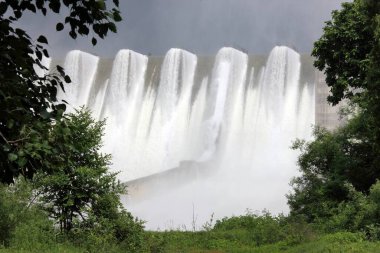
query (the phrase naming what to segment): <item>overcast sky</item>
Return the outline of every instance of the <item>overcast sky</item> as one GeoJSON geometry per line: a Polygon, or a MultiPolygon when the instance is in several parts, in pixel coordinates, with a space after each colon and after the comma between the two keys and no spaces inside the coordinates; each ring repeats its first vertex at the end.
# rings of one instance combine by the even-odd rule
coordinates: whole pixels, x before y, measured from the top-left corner
{"type": "Polygon", "coordinates": [[[118,50],[126,48],[145,54],[162,55],[169,49],[174,47],[186,49],[197,54],[214,55],[221,47],[230,46],[243,49],[251,54],[267,53],[276,45],[285,45],[290,46],[303,53],[309,53],[315,40],[321,35],[324,22],[330,19],[331,11],[340,7],[342,0],[120,0],[120,7],[124,20],[118,24],[118,33],[109,35],[104,41],[99,41],[97,46],[93,47],[90,42],[90,38],[71,40],[66,33],[55,32],[55,25],[58,20],[63,20],[62,16],[55,15],[47,18],[41,18],[36,15],[26,15],[22,21],[23,27],[33,34],[46,34],[49,41],[50,52],[53,57],[61,57],[70,49],[80,49],[100,56],[113,58],[118,50]]]}

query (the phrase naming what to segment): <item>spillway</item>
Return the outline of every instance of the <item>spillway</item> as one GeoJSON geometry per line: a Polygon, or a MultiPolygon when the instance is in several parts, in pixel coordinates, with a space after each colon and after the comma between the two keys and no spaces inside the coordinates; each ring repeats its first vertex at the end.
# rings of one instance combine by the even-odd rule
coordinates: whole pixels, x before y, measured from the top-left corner
{"type": "MultiPolygon", "coordinates": [[[[126,206],[133,214],[147,221],[147,229],[199,228],[213,215],[218,218],[228,215],[240,215],[248,209],[253,211],[267,209],[275,213],[288,212],[285,195],[290,190],[289,183],[291,178],[297,175],[296,152],[290,149],[292,141],[298,138],[311,139],[312,125],[316,123],[315,102],[316,71],[310,65],[311,60],[284,46],[277,46],[266,56],[252,56],[232,48],[221,48],[215,57],[198,56],[182,49],[170,49],[164,57],[146,56],[130,50],[120,50],[114,60],[103,59],[77,50],[69,52],[63,64],[72,81],[59,96],[69,102],[71,109],[86,104],[97,119],[107,119],[103,152],[111,153],[113,157],[112,171],[119,172],[119,179],[129,185],[129,194],[123,198],[126,206]]],[[[52,60],[52,65],[60,62],[52,60]]]]}

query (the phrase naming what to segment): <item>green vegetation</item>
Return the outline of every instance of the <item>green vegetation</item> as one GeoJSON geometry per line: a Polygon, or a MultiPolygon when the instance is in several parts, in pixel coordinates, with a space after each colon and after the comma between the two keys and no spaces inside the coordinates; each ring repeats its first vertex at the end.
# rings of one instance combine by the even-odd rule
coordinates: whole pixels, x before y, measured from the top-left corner
{"type": "Polygon", "coordinates": [[[60,119],[66,107],[64,103],[57,101],[57,91],[70,83],[70,79],[65,73],[62,67],[57,66],[57,71],[41,77],[36,71],[34,67],[45,68],[42,64],[43,57],[49,57],[49,53],[45,46],[48,42],[47,38],[42,35],[37,38],[33,38],[25,31],[17,27],[17,22],[26,11],[46,16],[48,12],[60,13],[61,9],[65,9],[61,17],[65,20],[56,25],[56,30],[61,31],[66,27],[69,31],[69,35],[74,39],[78,36],[88,36],[91,28],[93,34],[92,43],[96,44],[96,38],[104,38],[109,31],[116,32],[115,23],[121,20],[118,8],[119,0],[113,0],[115,8],[107,9],[105,1],[47,0],[6,0],[0,2],[0,182],[10,183],[20,175],[31,179],[37,171],[51,171],[51,164],[45,164],[45,158],[60,155],[53,153],[55,147],[47,142],[49,129],[54,121],[60,119]]]}

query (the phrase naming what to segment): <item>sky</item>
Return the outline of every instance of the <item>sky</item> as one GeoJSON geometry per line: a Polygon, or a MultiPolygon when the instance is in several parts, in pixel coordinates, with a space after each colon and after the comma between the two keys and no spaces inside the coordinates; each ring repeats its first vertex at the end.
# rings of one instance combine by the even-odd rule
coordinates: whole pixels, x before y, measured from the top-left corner
{"type": "Polygon", "coordinates": [[[63,15],[52,15],[45,17],[33,14],[25,15],[21,21],[21,26],[34,36],[45,34],[49,41],[49,52],[54,57],[63,57],[69,50],[78,49],[106,58],[113,58],[119,49],[130,49],[143,54],[163,55],[171,48],[181,48],[199,55],[214,55],[220,48],[228,46],[240,49],[251,54],[267,54],[275,45],[285,45],[293,48],[302,53],[310,53],[314,41],[321,36],[324,22],[330,19],[332,10],[339,8],[343,0],[121,0],[119,5],[124,20],[118,24],[118,34],[109,34],[105,40],[101,41],[94,47],[91,43],[91,37],[87,37],[73,40],[68,36],[67,32],[55,32],[56,23],[64,19],[63,15]]]}

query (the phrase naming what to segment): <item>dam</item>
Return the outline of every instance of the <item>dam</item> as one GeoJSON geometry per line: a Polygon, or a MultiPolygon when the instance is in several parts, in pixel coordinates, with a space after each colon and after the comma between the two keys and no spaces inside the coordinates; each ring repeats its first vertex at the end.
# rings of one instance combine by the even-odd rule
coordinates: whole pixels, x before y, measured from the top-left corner
{"type": "Polygon", "coordinates": [[[173,48],[163,57],[143,55],[129,50],[120,50],[114,59],[104,59],[78,50],[70,51],[64,60],[51,60],[50,71],[58,64],[64,67],[72,81],[58,97],[69,102],[68,113],[83,104],[91,110],[95,119],[107,119],[105,131],[103,152],[111,154],[113,158],[111,170],[118,173],[118,179],[127,184],[129,195],[122,197],[127,209],[140,218],[147,221],[147,229],[199,229],[213,215],[218,218],[266,209],[276,214],[288,211],[285,194],[291,190],[289,184],[291,178],[297,175],[297,151],[291,150],[292,141],[297,138],[312,140],[312,125],[319,125],[331,129],[339,125],[338,109],[327,104],[326,99],[328,88],[324,82],[324,75],[313,68],[311,57],[284,46],[277,46],[267,55],[251,55],[233,48],[221,48],[215,56],[198,56],[185,50],[173,48]]]}

